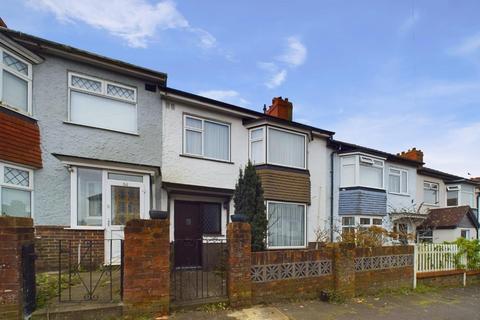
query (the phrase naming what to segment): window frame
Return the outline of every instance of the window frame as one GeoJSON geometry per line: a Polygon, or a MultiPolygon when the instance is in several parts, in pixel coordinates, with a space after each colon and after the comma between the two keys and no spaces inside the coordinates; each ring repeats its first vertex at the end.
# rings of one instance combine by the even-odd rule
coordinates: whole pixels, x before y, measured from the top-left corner
{"type": "Polygon", "coordinates": [[[223,235],[222,230],[222,214],[223,206],[221,202],[201,202],[201,206],[202,210],[201,215],[202,213],[202,237],[216,237],[221,236],[223,235]],[[204,225],[205,221],[204,222],[205,217],[205,213],[204,209],[205,205],[214,205],[218,206],[219,209],[218,214],[219,227],[218,232],[212,232],[206,233],[204,229],[204,225]]]}
{"type": "Polygon", "coordinates": [[[267,158],[267,151],[266,144],[267,146],[266,139],[267,139],[266,132],[266,126],[260,126],[262,127],[257,127],[249,129],[248,132],[249,139],[248,150],[248,154],[249,158],[253,165],[257,165],[266,164],[267,158]],[[252,143],[255,142],[260,142],[258,141],[262,141],[262,148],[263,154],[262,161],[260,162],[253,163],[252,158],[252,143]],[[262,138],[252,139],[252,132],[257,130],[262,130],[262,138]]]}
{"type": "MultiPolygon", "coordinates": [[[[346,153],[340,155],[340,188],[361,187],[387,191],[386,190],[385,181],[385,161],[386,159],[374,156],[369,155],[364,153],[346,153]],[[361,164],[362,162],[378,168],[382,168],[382,187],[374,187],[360,184],[360,176],[361,164]],[[353,157],[354,174],[353,185],[346,185],[342,184],[344,172],[343,168],[344,166],[343,162],[346,157],[353,157]],[[383,163],[381,165],[375,164],[375,161],[383,163]]],[[[347,164],[351,166],[353,164],[347,164]]]]}
{"type": "Polygon", "coordinates": [[[299,205],[303,206],[304,210],[304,233],[303,237],[304,245],[302,246],[271,246],[269,245],[268,236],[268,232],[267,230],[266,239],[266,245],[267,249],[272,250],[293,249],[303,249],[307,247],[308,246],[307,239],[307,206],[305,203],[289,202],[283,201],[267,200],[266,203],[267,223],[268,225],[269,211],[269,205],[272,203],[290,204],[295,205],[299,205]]]}
{"type": "Polygon", "coordinates": [[[450,186],[446,186],[446,206],[449,207],[456,207],[461,205],[461,196],[462,192],[461,187],[460,185],[448,185],[450,186]],[[457,202],[455,205],[449,205],[448,200],[449,202],[448,193],[450,192],[456,192],[457,196],[456,198],[457,202]]]}
{"type": "Polygon", "coordinates": [[[423,197],[424,203],[425,205],[434,206],[440,206],[440,183],[436,182],[433,182],[424,180],[423,183],[423,197]],[[425,185],[429,183],[430,187],[428,190],[435,190],[435,189],[431,187],[437,185],[436,192],[436,203],[429,203],[425,201],[425,191],[426,189],[425,185]]]}
{"type": "Polygon", "coordinates": [[[460,229],[460,237],[465,239],[470,240],[470,229],[460,229]],[[463,231],[464,233],[465,231],[466,235],[465,237],[463,236],[462,236],[463,231]]]}
{"type": "Polygon", "coordinates": [[[391,167],[389,168],[388,177],[388,191],[390,194],[403,195],[409,195],[409,171],[405,169],[397,167],[391,167]],[[400,192],[395,192],[390,190],[390,176],[392,175],[396,176],[400,178],[400,192]],[[406,173],[406,192],[402,192],[403,177],[402,173],[406,173]],[[399,174],[395,173],[392,173],[392,170],[396,170],[401,172],[399,174]]]}
{"type": "Polygon", "coordinates": [[[266,163],[269,164],[285,167],[306,170],[307,166],[307,135],[303,133],[293,131],[273,126],[268,126],[267,124],[266,129],[267,143],[265,144],[266,156],[266,163]],[[300,136],[302,136],[304,140],[304,162],[302,167],[282,164],[277,163],[270,161],[269,153],[269,149],[270,142],[269,144],[270,138],[270,129],[284,132],[300,136]]]}
{"type": "Polygon", "coordinates": [[[0,215],[3,213],[1,208],[2,204],[2,192],[3,188],[19,190],[24,191],[30,191],[30,218],[34,219],[34,170],[26,167],[21,166],[0,161],[0,215]],[[29,172],[29,185],[28,187],[11,184],[4,181],[4,168],[7,167],[29,172]]]}
{"type": "Polygon", "coordinates": [[[183,139],[182,154],[186,156],[202,159],[212,160],[221,162],[230,163],[231,161],[231,124],[229,123],[211,119],[189,114],[183,114],[183,139]],[[207,122],[225,126],[228,128],[228,159],[223,159],[205,156],[204,147],[204,133],[204,123],[207,122]],[[186,131],[188,130],[193,131],[201,133],[201,155],[186,152],[187,136],[186,131]],[[201,121],[202,125],[202,129],[190,127],[187,127],[187,118],[190,118],[201,121]]]}
{"type": "Polygon", "coordinates": [[[72,71],[67,71],[67,88],[68,86],[67,95],[67,122],[73,124],[95,128],[124,133],[133,134],[138,134],[138,92],[136,87],[130,86],[112,81],[72,71]],[[131,104],[135,107],[135,130],[132,131],[110,128],[107,126],[100,126],[74,121],[71,119],[71,95],[72,91],[75,92],[87,94],[98,97],[131,104]],[[72,85],[72,78],[73,76],[101,83],[101,91],[97,92],[82,88],[79,88],[72,85]],[[126,98],[118,97],[108,94],[107,89],[108,85],[112,85],[134,91],[134,101],[126,98]]]}
{"type": "Polygon", "coordinates": [[[32,105],[32,89],[33,71],[32,64],[18,55],[0,46],[0,105],[16,112],[29,116],[33,116],[32,105]],[[15,106],[10,105],[3,101],[3,73],[5,70],[10,73],[19,78],[27,82],[27,111],[22,110],[15,106]],[[3,62],[3,56],[4,52],[18,60],[27,65],[27,75],[21,73],[16,70],[15,69],[5,65],[3,62]]]}
{"type": "Polygon", "coordinates": [[[109,215],[106,196],[108,184],[113,181],[119,182],[123,181],[107,178],[109,173],[143,176],[143,182],[132,182],[132,184],[137,185],[143,184],[145,195],[145,205],[148,205],[145,209],[147,212],[153,203],[153,209],[155,202],[151,203],[150,197],[154,191],[156,185],[151,181],[152,174],[153,173],[141,170],[122,170],[115,167],[78,164],[69,165],[70,179],[70,226],[66,229],[79,230],[105,230],[107,227],[106,223],[107,215],[109,215]],[[103,223],[99,226],[78,225],[78,168],[97,170],[101,172],[102,176],[102,193],[101,214],[100,218],[103,223]]]}

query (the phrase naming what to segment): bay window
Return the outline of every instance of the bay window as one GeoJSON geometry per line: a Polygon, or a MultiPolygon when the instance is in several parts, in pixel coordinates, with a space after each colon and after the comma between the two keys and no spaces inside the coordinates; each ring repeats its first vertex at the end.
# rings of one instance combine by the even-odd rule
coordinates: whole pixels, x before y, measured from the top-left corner
{"type": "Polygon", "coordinates": [[[69,95],[69,116],[68,121],[78,124],[130,133],[137,133],[137,92],[135,88],[115,83],[92,77],[73,73],[68,73],[69,95]]]}
{"type": "Polygon", "coordinates": [[[184,118],[184,148],[183,153],[187,155],[191,155],[204,158],[225,161],[230,161],[230,125],[223,123],[186,115],[184,118]]]}
{"type": "Polygon", "coordinates": [[[306,205],[304,204],[281,202],[267,201],[268,225],[268,229],[267,240],[268,248],[303,248],[306,244],[306,205]]]}
{"type": "Polygon", "coordinates": [[[3,215],[21,217],[32,217],[32,203],[33,181],[33,172],[32,170],[16,166],[0,163],[0,194],[1,214],[3,215]]]}
{"type": "Polygon", "coordinates": [[[341,187],[348,187],[359,186],[380,189],[384,189],[384,161],[385,160],[359,154],[352,155],[347,155],[341,156],[341,187]]]}
{"type": "Polygon", "coordinates": [[[250,161],[254,164],[261,164],[265,163],[287,167],[302,169],[306,169],[306,135],[304,134],[283,129],[267,126],[251,129],[249,133],[249,149],[250,161]]]}
{"type": "Polygon", "coordinates": [[[432,205],[438,205],[439,199],[439,185],[438,183],[428,182],[424,182],[424,200],[425,204],[432,205]]]}
{"type": "Polygon", "coordinates": [[[389,191],[390,193],[401,194],[408,194],[408,171],[403,169],[395,168],[390,168],[389,171],[389,191]]]}
{"type": "Polygon", "coordinates": [[[453,185],[447,186],[447,206],[452,206],[467,205],[474,209],[475,206],[474,189],[472,186],[461,184],[463,185],[453,185]]]}
{"type": "Polygon", "coordinates": [[[0,66],[0,100],[1,104],[20,112],[28,114],[31,114],[32,69],[31,65],[19,57],[9,52],[2,48],[0,48],[1,61],[0,66]]]}

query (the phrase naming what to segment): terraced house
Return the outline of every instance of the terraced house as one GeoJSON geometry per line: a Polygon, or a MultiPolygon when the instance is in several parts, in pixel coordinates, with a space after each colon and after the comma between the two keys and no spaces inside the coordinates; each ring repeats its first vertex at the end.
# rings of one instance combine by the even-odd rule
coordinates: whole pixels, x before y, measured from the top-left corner
{"type": "MultiPolygon", "coordinates": [[[[45,253],[37,265],[46,267],[56,261],[49,249],[53,239],[122,239],[125,222],[133,218],[148,219],[151,209],[166,211],[170,218],[170,239],[175,245],[175,262],[178,267],[202,266],[205,249],[212,240],[224,240],[228,221],[234,210],[232,198],[239,171],[249,160],[254,164],[263,184],[269,222],[267,249],[301,249],[318,240],[319,230],[328,230],[328,240],[336,240],[334,230],[347,231],[355,226],[366,227],[375,225],[414,233],[432,208],[466,205],[476,213],[478,183],[424,167],[423,156],[416,148],[396,155],[333,139],[334,132],[293,121],[294,105],[288,100],[277,96],[263,113],[167,87],[167,74],[94,54],[2,27],[0,31],[0,83],[0,191],[2,214],[28,216],[34,218],[39,249],[45,253]]],[[[105,259],[119,258],[120,246],[105,246],[105,259]]]]}

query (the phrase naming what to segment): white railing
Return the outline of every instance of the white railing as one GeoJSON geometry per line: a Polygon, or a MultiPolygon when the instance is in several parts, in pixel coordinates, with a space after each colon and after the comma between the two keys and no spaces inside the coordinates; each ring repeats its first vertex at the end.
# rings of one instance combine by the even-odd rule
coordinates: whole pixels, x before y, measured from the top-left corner
{"type": "Polygon", "coordinates": [[[467,266],[467,262],[466,255],[457,258],[459,250],[456,244],[417,244],[415,250],[416,272],[424,272],[447,271],[459,269],[459,265],[467,266]]]}

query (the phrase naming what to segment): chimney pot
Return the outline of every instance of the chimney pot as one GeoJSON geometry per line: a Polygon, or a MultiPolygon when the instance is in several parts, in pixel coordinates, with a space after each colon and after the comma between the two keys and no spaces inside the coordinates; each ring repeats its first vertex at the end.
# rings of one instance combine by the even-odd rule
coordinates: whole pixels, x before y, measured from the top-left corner
{"type": "Polygon", "coordinates": [[[293,105],[288,99],[288,98],[283,99],[280,95],[279,97],[274,97],[272,100],[272,105],[266,110],[266,114],[279,118],[290,121],[292,120],[293,109],[293,105]]]}
{"type": "Polygon", "coordinates": [[[424,153],[419,149],[416,149],[416,147],[412,147],[414,148],[409,149],[406,151],[401,151],[403,152],[396,154],[399,156],[406,159],[413,160],[419,162],[423,162],[424,153]]]}

